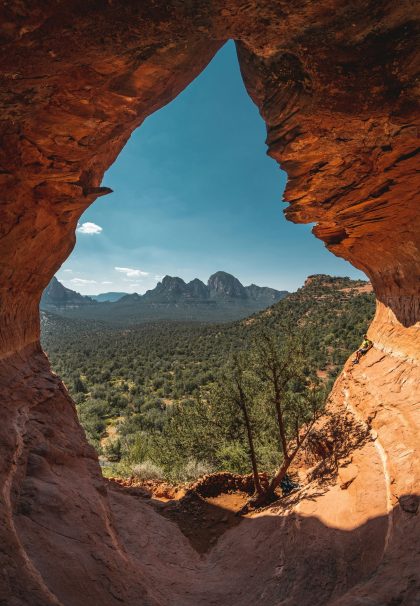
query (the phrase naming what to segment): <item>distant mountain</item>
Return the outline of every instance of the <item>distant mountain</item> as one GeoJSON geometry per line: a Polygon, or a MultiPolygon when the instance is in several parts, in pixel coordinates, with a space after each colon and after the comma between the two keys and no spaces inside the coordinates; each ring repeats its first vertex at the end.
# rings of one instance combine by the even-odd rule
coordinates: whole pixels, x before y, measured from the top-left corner
{"type": "Polygon", "coordinates": [[[119,300],[123,297],[129,293],[121,292],[106,292],[108,293],[103,293],[96,295],[88,295],[90,298],[96,301],[101,302],[115,302],[119,300]]]}
{"type": "Polygon", "coordinates": [[[89,309],[87,305],[81,303],[70,306],[41,307],[72,317],[100,320],[115,324],[148,322],[162,319],[169,320],[189,320],[207,322],[224,322],[240,319],[263,309],[282,299],[288,292],[260,286],[253,284],[245,288],[237,278],[225,272],[220,271],[210,276],[207,285],[197,278],[187,283],[179,277],[166,276],[153,289],[149,290],[142,296],[136,293],[123,295],[117,300],[93,301],[93,298],[85,297],[95,304],[94,308],[89,309]]]}
{"type": "Polygon", "coordinates": [[[80,307],[95,306],[96,302],[91,297],[82,295],[66,287],[53,277],[47,287],[44,291],[40,303],[40,308],[43,310],[60,312],[73,309],[79,309],[80,307]]]}
{"type": "Polygon", "coordinates": [[[228,319],[236,319],[253,312],[264,308],[278,301],[286,295],[288,291],[279,291],[266,287],[260,287],[256,285],[244,287],[237,278],[225,272],[220,271],[209,277],[207,285],[199,279],[195,279],[187,283],[179,277],[165,276],[162,281],[158,283],[154,289],[148,290],[141,298],[138,294],[128,295],[119,301],[123,306],[140,304],[143,311],[154,309],[153,318],[160,312],[167,319],[181,319],[189,319],[194,315],[193,319],[206,320],[206,314],[217,315],[216,321],[224,321],[224,315],[228,319]],[[185,311],[188,317],[184,318],[185,311]]]}
{"type": "Polygon", "coordinates": [[[237,278],[223,271],[219,271],[209,277],[208,286],[211,297],[225,299],[245,299],[250,298],[245,288],[237,278]]]}
{"type": "MultiPolygon", "coordinates": [[[[161,282],[159,282],[154,289],[148,291],[142,296],[143,302],[158,303],[163,303],[178,302],[190,298],[193,291],[193,287],[190,288],[188,284],[178,277],[173,277],[166,275],[161,282]]],[[[201,281],[197,280],[204,288],[206,287],[201,281]]]]}
{"type": "Polygon", "coordinates": [[[247,290],[248,297],[256,301],[263,300],[267,302],[271,301],[272,304],[285,297],[283,296],[279,297],[278,292],[287,294],[287,291],[278,291],[274,289],[267,287],[260,287],[254,284],[250,284],[252,285],[245,287],[246,292],[247,290]]]}
{"type": "Polygon", "coordinates": [[[137,293],[134,293],[130,294],[126,294],[121,298],[117,301],[114,303],[119,303],[118,308],[132,305],[133,303],[135,304],[139,302],[142,298],[142,296],[137,293]]]}
{"type": "Polygon", "coordinates": [[[240,302],[261,301],[270,305],[284,297],[289,291],[278,291],[274,289],[266,287],[260,287],[254,284],[244,287],[238,279],[232,275],[222,271],[218,271],[209,278],[207,285],[197,278],[188,283],[177,277],[165,276],[163,280],[152,290],[147,291],[142,298],[143,301],[159,303],[187,301],[192,302],[204,302],[211,303],[214,298],[221,302],[240,302]]]}

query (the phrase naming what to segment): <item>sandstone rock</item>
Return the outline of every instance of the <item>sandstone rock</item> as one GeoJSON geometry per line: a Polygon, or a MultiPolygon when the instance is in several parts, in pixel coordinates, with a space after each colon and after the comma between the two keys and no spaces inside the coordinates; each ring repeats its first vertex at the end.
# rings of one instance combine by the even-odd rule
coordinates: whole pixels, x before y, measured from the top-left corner
{"type": "Polygon", "coordinates": [[[420,347],[419,244],[418,183],[415,177],[419,111],[415,90],[416,44],[415,8],[409,0],[394,3],[359,0],[351,3],[251,0],[179,2],[91,2],[5,2],[0,9],[1,68],[0,185],[2,196],[0,231],[0,384],[2,388],[0,438],[0,602],[17,606],[44,606],[205,604],[232,605],[316,604],[344,606],[364,603],[414,605],[420,593],[417,545],[420,539],[415,501],[420,491],[418,444],[420,407],[418,398],[420,347]],[[332,391],[331,406],[371,423],[378,436],[353,454],[359,475],[346,491],[336,484],[283,517],[261,514],[224,534],[207,557],[199,560],[175,527],[133,496],[113,491],[111,499],[96,489],[101,469],[78,424],[74,405],[39,347],[39,302],[41,293],[74,246],[77,219],[102,191],[101,178],[131,135],[147,116],[170,101],[200,73],[225,40],[235,38],[245,85],[267,124],[269,153],[289,174],[286,216],[294,222],[315,223],[314,233],[333,251],[367,273],[378,298],[377,313],[368,333],[375,345],[356,368],[348,365],[332,391]],[[400,506],[394,506],[394,493],[400,496],[400,506]],[[281,583],[275,581],[281,561],[281,583]]]}
{"type": "Polygon", "coordinates": [[[339,479],[341,483],[340,484],[340,488],[343,490],[347,489],[357,476],[359,471],[357,465],[353,464],[348,465],[340,468],[338,472],[339,479]]]}

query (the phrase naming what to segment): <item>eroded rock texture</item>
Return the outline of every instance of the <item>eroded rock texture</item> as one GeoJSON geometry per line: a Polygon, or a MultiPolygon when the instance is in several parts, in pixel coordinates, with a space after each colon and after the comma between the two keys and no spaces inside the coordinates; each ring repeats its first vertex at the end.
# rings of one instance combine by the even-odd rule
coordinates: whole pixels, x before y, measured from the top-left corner
{"type": "Polygon", "coordinates": [[[416,159],[418,110],[415,94],[417,8],[413,2],[367,1],[227,1],[35,0],[3,3],[0,9],[1,62],[0,184],[1,188],[0,303],[1,458],[0,603],[9,605],[162,604],[418,604],[419,484],[419,216],[416,212],[416,159]],[[317,222],[314,231],[335,254],[345,257],[370,276],[378,298],[378,310],[369,334],[376,345],[356,370],[347,369],[334,387],[333,404],[372,426],[373,440],[354,454],[353,480],[345,491],[335,484],[325,494],[282,517],[264,517],[229,532],[204,561],[197,562],[169,522],[157,521],[114,494],[110,500],[95,457],[78,425],[73,404],[39,348],[38,302],[45,285],[73,248],[78,217],[99,196],[110,192],[100,181],[134,129],[150,114],[174,98],[205,66],[227,38],[236,39],[244,82],[267,123],[269,152],[289,173],[287,217],[296,222],[317,222]],[[230,558],[234,548],[241,557],[230,558]]]}

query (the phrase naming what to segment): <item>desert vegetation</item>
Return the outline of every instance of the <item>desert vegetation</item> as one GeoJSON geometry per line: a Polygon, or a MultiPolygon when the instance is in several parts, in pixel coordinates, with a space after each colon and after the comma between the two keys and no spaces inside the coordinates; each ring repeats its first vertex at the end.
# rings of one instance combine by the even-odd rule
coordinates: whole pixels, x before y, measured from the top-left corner
{"type": "Polygon", "coordinates": [[[190,481],[205,473],[224,470],[238,473],[267,472],[279,481],[302,438],[302,427],[309,427],[324,404],[328,392],[344,361],[357,346],[373,315],[375,298],[366,290],[364,282],[318,275],[310,279],[303,288],[269,308],[246,319],[228,325],[170,322],[157,322],[122,328],[92,321],[72,320],[49,314],[43,314],[43,343],[55,371],[60,374],[76,403],[78,414],[89,440],[100,454],[105,475],[138,475],[175,481],[190,481]]]}

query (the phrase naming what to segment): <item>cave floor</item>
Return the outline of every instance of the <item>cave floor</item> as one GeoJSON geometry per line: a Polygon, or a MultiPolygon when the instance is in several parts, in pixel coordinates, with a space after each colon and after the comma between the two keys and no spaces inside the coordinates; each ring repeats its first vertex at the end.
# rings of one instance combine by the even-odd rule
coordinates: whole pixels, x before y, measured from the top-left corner
{"type": "Polygon", "coordinates": [[[343,525],[340,520],[341,513],[351,505],[351,493],[337,486],[321,488],[313,485],[263,510],[242,516],[235,515],[250,497],[246,492],[234,492],[204,499],[196,495],[172,499],[152,497],[125,491],[119,487],[110,490],[110,501],[118,535],[129,557],[147,581],[153,598],[163,606],[250,606],[256,604],[323,604],[338,596],[350,585],[365,576],[381,556],[387,520],[381,518],[358,527],[356,520],[361,519],[357,512],[343,525]],[[332,520],[336,515],[337,525],[326,525],[321,518],[321,510],[332,520]],[[363,542],[367,545],[360,555],[360,546],[363,542]]]}

